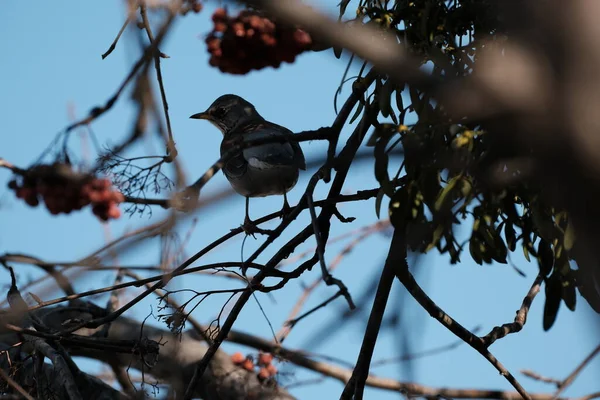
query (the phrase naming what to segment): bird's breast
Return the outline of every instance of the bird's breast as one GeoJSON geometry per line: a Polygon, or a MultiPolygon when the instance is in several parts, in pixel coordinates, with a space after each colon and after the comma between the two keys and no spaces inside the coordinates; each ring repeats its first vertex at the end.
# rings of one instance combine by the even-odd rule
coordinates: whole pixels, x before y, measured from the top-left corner
{"type": "Polygon", "coordinates": [[[282,166],[268,166],[259,160],[254,160],[250,159],[247,166],[244,174],[240,176],[235,176],[228,174],[225,168],[224,173],[235,191],[240,194],[246,197],[263,197],[273,195],[281,195],[286,193],[294,187],[297,182],[299,176],[299,172],[297,168],[282,166]]]}

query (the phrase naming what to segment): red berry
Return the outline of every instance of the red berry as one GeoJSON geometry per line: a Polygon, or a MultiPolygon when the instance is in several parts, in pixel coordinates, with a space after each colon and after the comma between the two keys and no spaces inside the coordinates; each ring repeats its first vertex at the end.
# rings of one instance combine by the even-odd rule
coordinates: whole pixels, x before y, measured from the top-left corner
{"type": "Polygon", "coordinates": [[[30,206],[35,207],[38,205],[39,205],[39,201],[37,195],[33,194],[32,195],[25,198],[26,203],[30,206]]]}
{"type": "Polygon", "coordinates": [[[98,195],[98,202],[101,203],[106,203],[111,201],[112,199],[112,192],[108,190],[105,189],[105,190],[100,191],[98,195]]]}
{"type": "Polygon", "coordinates": [[[260,380],[265,380],[269,378],[271,376],[269,371],[265,368],[261,368],[259,371],[258,376],[260,380]]]}
{"type": "Polygon", "coordinates": [[[271,376],[275,376],[276,375],[278,371],[276,367],[272,364],[270,364],[265,367],[271,376]]]}
{"type": "Polygon", "coordinates": [[[211,37],[206,40],[207,47],[210,53],[212,53],[215,51],[220,50],[221,46],[221,40],[215,37],[211,37]]]}
{"type": "Polygon", "coordinates": [[[54,198],[54,204],[56,208],[57,212],[64,212],[69,209],[68,204],[68,202],[66,198],[61,196],[58,196],[54,198]]]}
{"type": "Polygon", "coordinates": [[[263,31],[267,33],[270,33],[275,31],[275,24],[270,20],[266,18],[263,18],[264,27],[263,31]]]}
{"type": "Polygon", "coordinates": [[[225,32],[227,29],[227,24],[224,22],[219,21],[214,23],[213,31],[216,32],[225,32]]]}
{"type": "Polygon", "coordinates": [[[100,203],[102,198],[102,192],[101,192],[97,190],[92,190],[89,194],[89,200],[93,203],[100,203]]]}
{"type": "Polygon", "coordinates": [[[309,46],[312,42],[310,35],[306,32],[300,29],[296,29],[293,34],[294,41],[301,47],[304,48],[309,46]]]}
{"type": "Polygon", "coordinates": [[[273,357],[270,353],[261,353],[259,356],[258,361],[258,365],[265,366],[266,366],[272,363],[273,357]]]}
{"type": "Polygon", "coordinates": [[[272,47],[276,45],[277,43],[276,39],[271,35],[267,33],[263,33],[262,35],[261,33],[261,38],[265,46],[272,47]]]}
{"type": "Polygon", "coordinates": [[[102,189],[102,185],[99,179],[93,179],[90,184],[91,188],[94,190],[98,190],[102,189]]]}
{"type": "Polygon", "coordinates": [[[42,182],[38,184],[36,188],[39,194],[43,196],[48,192],[48,185],[42,182]]]}
{"type": "Polygon", "coordinates": [[[242,362],[241,366],[248,371],[252,371],[254,369],[254,365],[251,359],[247,358],[242,362]]]}
{"type": "Polygon", "coordinates": [[[251,27],[258,30],[262,30],[265,25],[263,21],[263,19],[258,16],[254,15],[249,18],[248,22],[251,27]]]}
{"type": "Polygon", "coordinates": [[[89,183],[84,185],[83,185],[80,190],[80,194],[83,196],[90,196],[88,195],[92,192],[92,188],[90,184],[89,183]]]}
{"type": "Polygon", "coordinates": [[[212,16],[212,20],[215,21],[217,21],[222,20],[227,18],[227,11],[223,8],[219,8],[215,10],[212,16]]]}
{"type": "Polygon", "coordinates": [[[51,214],[55,215],[59,213],[59,210],[56,204],[56,199],[52,197],[44,198],[46,207],[51,214]]]}
{"type": "Polygon", "coordinates": [[[214,55],[210,57],[209,61],[209,65],[213,66],[214,67],[218,67],[220,64],[220,56],[216,56],[214,55]]]}
{"type": "Polygon", "coordinates": [[[119,208],[114,204],[112,204],[109,209],[107,213],[108,217],[113,219],[117,219],[120,218],[121,214],[121,212],[119,208]]]}
{"type": "Polygon", "coordinates": [[[244,362],[245,358],[240,352],[235,352],[231,357],[232,362],[237,365],[241,364],[244,362]]]}

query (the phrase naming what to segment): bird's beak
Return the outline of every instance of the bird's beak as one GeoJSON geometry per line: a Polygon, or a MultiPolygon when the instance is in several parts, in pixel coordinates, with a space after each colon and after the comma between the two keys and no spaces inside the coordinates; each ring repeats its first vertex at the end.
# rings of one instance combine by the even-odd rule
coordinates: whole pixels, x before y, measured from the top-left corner
{"type": "Polygon", "coordinates": [[[211,119],[209,114],[205,111],[206,112],[202,112],[194,114],[189,118],[193,119],[200,119],[209,120],[211,119]]]}

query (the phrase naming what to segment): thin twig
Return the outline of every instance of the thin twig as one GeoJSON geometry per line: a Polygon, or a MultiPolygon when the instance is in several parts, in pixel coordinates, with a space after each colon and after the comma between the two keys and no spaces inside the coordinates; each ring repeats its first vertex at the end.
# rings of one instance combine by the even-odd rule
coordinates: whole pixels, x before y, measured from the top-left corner
{"type": "MultiPolygon", "coordinates": [[[[374,224],[367,226],[351,232],[350,234],[362,233],[341,250],[334,260],[330,263],[328,271],[332,271],[339,265],[346,255],[350,253],[352,249],[365,239],[375,233],[389,226],[389,220],[378,221],[374,224]]],[[[305,288],[302,294],[294,306],[292,310],[286,319],[286,321],[292,321],[300,311],[303,305],[307,300],[310,295],[318,286],[323,281],[322,278],[318,278],[305,288]]],[[[286,322],[277,335],[279,341],[282,342],[287,336],[290,333],[293,326],[286,322]]],[[[345,234],[329,240],[327,244],[330,244],[341,238],[345,238],[348,234],[345,234]]],[[[308,253],[313,252],[314,250],[307,252],[308,253]]]]}
{"type": "MultiPolygon", "coordinates": [[[[171,162],[177,157],[177,151],[176,149],[172,131],[168,104],[161,71],[160,58],[168,58],[170,57],[163,53],[157,47],[154,55],[156,75],[160,93],[167,130],[168,137],[167,144],[167,156],[165,159],[166,162],[171,162]]],[[[146,7],[144,4],[140,4],[140,13],[142,17],[142,21],[149,40],[151,44],[155,41],[148,19],[146,11],[146,7]]]]}
{"type": "Polygon", "coordinates": [[[600,345],[598,345],[577,367],[570,375],[561,382],[557,390],[554,394],[553,399],[557,399],[564,390],[573,383],[573,382],[580,373],[588,364],[594,357],[600,353],[600,345]]]}
{"type": "Polygon", "coordinates": [[[530,378],[537,380],[541,382],[550,383],[555,385],[559,387],[562,381],[558,379],[543,376],[533,371],[529,370],[521,370],[520,372],[524,375],[530,378]]]}
{"type": "MultiPolygon", "coordinates": [[[[305,194],[310,213],[312,226],[317,245],[317,250],[316,252],[318,256],[322,274],[323,281],[329,286],[334,285],[338,286],[340,292],[346,300],[351,310],[355,309],[356,307],[347,288],[342,281],[333,277],[327,267],[325,259],[325,244],[322,238],[312,196],[313,195],[312,191],[307,191],[305,194]]],[[[320,174],[315,174],[316,180],[321,178],[320,174]]],[[[313,185],[313,190],[316,185],[313,185]]]]}
{"type": "MultiPolygon", "coordinates": [[[[175,270],[171,272],[150,277],[135,281],[116,284],[106,287],[83,292],[43,302],[29,308],[30,311],[67,301],[77,299],[130,287],[139,287],[147,283],[156,282],[169,281],[175,277],[201,271],[211,270],[216,268],[239,267],[243,264],[239,262],[224,262],[220,263],[210,264],[190,268],[183,270],[175,270]]],[[[268,276],[279,277],[286,277],[287,273],[276,270],[268,272],[268,276]]],[[[261,265],[253,263],[245,264],[249,268],[265,269],[261,265]]]]}
{"type": "Polygon", "coordinates": [[[298,317],[292,320],[289,320],[285,323],[291,327],[293,327],[294,326],[303,319],[307,317],[318,310],[326,306],[334,300],[344,294],[340,291],[337,292],[337,293],[327,299],[298,317]]]}
{"type": "Polygon", "coordinates": [[[64,131],[69,132],[78,127],[83,125],[87,125],[111,109],[119,98],[127,86],[137,74],[140,69],[152,59],[154,53],[169,31],[176,14],[172,12],[168,16],[159,31],[154,42],[144,50],[143,54],[134,65],[126,77],[113,95],[107,101],[103,106],[99,106],[94,108],[90,111],[88,116],[80,120],[69,125],[64,131]]]}
{"type": "Polygon", "coordinates": [[[121,36],[131,21],[133,20],[133,19],[131,11],[128,15],[128,16],[119,31],[117,35],[106,52],[101,55],[103,56],[101,56],[103,60],[111,54],[114,50],[121,36]]]}
{"type": "Polygon", "coordinates": [[[482,339],[487,348],[496,341],[510,334],[521,331],[526,322],[528,313],[531,305],[535,297],[539,292],[541,283],[543,282],[544,277],[542,273],[538,274],[524,299],[520,308],[517,312],[514,322],[504,324],[499,327],[495,327],[486,335],[482,339]]]}

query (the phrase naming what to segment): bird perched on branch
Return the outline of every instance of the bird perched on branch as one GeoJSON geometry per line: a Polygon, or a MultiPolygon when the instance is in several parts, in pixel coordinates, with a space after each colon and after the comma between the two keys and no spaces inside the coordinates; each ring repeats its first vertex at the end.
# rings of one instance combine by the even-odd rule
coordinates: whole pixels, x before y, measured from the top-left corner
{"type": "MultiPolygon", "coordinates": [[[[223,171],[234,190],[238,193],[246,197],[246,212],[243,227],[247,233],[260,231],[249,217],[249,197],[263,197],[273,195],[284,195],[283,211],[288,212],[290,207],[286,195],[297,183],[300,169],[306,170],[304,155],[298,142],[281,139],[282,141],[260,144],[250,147],[243,148],[228,158],[223,167],[223,171]]],[[[281,137],[292,134],[291,130],[265,120],[248,101],[236,95],[226,94],[216,99],[206,111],[195,114],[189,118],[207,120],[217,127],[223,134],[223,140],[220,147],[220,153],[222,157],[232,150],[241,136],[244,140],[257,140],[281,137]]]]}

